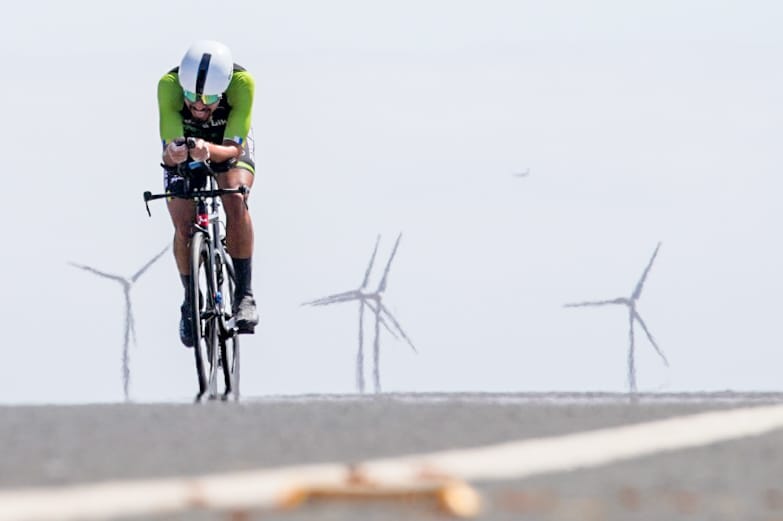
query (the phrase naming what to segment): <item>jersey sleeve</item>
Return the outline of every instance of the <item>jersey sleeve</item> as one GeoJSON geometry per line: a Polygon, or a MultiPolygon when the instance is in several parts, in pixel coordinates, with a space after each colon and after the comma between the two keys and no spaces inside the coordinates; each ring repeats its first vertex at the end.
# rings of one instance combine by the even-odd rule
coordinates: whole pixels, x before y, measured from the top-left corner
{"type": "Polygon", "coordinates": [[[245,144],[252,124],[252,110],[255,87],[255,83],[251,74],[244,70],[235,72],[226,92],[227,100],[231,108],[224,134],[224,140],[233,142],[241,146],[245,144]]]}
{"type": "Polygon", "coordinates": [[[170,142],[184,135],[183,123],[180,111],[184,103],[182,90],[179,84],[178,78],[176,72],[170,72],[163,76],[159,81],[157,94],[158,98],[159,116],[159,125],[161,141],[164,147],[170,142]]]}

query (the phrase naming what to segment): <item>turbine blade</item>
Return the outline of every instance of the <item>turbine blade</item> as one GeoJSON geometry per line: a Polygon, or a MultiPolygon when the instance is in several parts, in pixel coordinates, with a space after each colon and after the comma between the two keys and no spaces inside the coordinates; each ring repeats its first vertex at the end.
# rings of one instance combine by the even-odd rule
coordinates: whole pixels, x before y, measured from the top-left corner
{"type": "Polygon", "coordinates": [[[643,329],[650,342],[663,361],[666,366],[669,367],[668,361],[664,354],[657,344],[639,313],[634,310],[633,312],[633,316],[639,323],[643,329]]]}
{"type": "Polygon", "coordinates": [[[378,311],[376,307],[368,300],[365,304],[375,313],[379,316],[380,322],[389,333],[397,340],[401,337],[391,328],[386,320],[382,316],[378,315],[378,311]]]}
{"type": "Polygon", "coordinates": [[[404,331],[401,326],[397,320],[387,308],[381,303],[379,303],[380,311],[381,313],[390,319],[397,331],[413,350],[414,352],[418,353],[417,349],[411,340],[404,331]]]}
{"type": "Polygon", "coordinates": [[[123,284],[127,284],[127,280],[123,277],[101,271],[86,265],[79,264],[72,262],[68,262],[71,266],[87,271],[102,277],[107,278],[118,281],[123,284]]]}
{"type": "Polygon", "coordinates": [[[368,283],[371,272],[377,253],[379,245],[381,239],[381,235],[377,235],[375,246],[368,265],[366,269],[365,273],[360,289],[365,289],[368,283]]]}
{"type": "Polygon", "coordinates": [[[637,300],[642,292],[643,286],[661,245],[661,242],[659,242],[656,247],[641,277],[636,286],[632,295],[632,300],[637,300]]]}
{"type": "Polygon", "coordinates": [[[352,300],[359,300],[363,299],[363,295],[359,291],[353,290],[351,291],[335,294],[314,300],[302,303],[302,306],[308,305],[315,306],[319,306],[342,302],[346,302],[352,300]]]}
{"type": "Polygon", "coordinates": [[[568,303],[563,306],[568,308],[572,307],[579,307],[596,306],[613,305],[620,304],[629,305],[628,299],[624,298],[616,298],[616,299],[597,301],[589,301],[574,303],[568,303]]]}
{"type": "Polygon", "coordinates": [[[387,263],[381,280],[377,289],[377,293],[381,293],[386,290],[387,279],[391,264],[395,256],[401,239],[402,233],[400,233],[397,238],[387,263]]]}
{"type": "Polygon", "coordinates": [[[166,251],[170,248],[170,244],[169,244],[150,260],[130,278],[131,282],[135,282],[146,270],[160,258],[163,256],[166,251]]]}

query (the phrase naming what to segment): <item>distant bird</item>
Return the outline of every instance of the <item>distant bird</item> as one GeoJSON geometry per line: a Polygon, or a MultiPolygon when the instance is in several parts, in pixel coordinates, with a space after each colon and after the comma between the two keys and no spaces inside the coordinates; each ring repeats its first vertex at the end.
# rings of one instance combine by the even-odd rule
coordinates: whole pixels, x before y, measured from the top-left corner
{"type": "Polygon", "coordinates": [[[668,367],[668,361],[651,334],[646,324],[636,309],[636,304],[640,296],[646,279],[659,250],[661,243],[659,242],[654,251],[650,260],[630,297],[621,297],[609,300],[582,302],[578,303],[566,304],[565,307],[579,307],[613,305],[611,304],[628,306],[629,316],[629,326],[628,377],[629,390],[633,394],[637,393],[635,363],[635,348],[634,321],[638,322],[642,328],[650,342],[666,366],[668,367]]]}
{"type": "Polygon", "coordinates": [[[374,292],[368,292],[366,288],[369,282],[370,275],[377,253],[381,237],[377,237],[376,243],[363,279],[358,289],[332,295],[301,304],[304,305],[321,306],[350,301],[359,301],[359,319],[358,350],[356,362],[356,384],[359,392],[363,393],[365,388],[363,343],[364,339],[364,317],[365,305],[375,314],[374,329],[374,368],[373,372],[375,389],[376,394],[381,392],[380,375],[380,324],[396,338],[402,337],[416,353],[416,348],[394,316],[382,302],[382,297],[386,287],[389,270],[399,245],[402,234],[400,234],[395,243],[378,286],[374,292]],[[391,322],[391,326],[387,320],[391,322]]]}
{"type": "Polygon", "coordinates": [[[522,177],[526,177],[530,175],[530,168],[528,168],[528,169],[522,172],[517,172],[512,174],[513,177],[522,178],[522,177]]]}
{"type": "Polygon", "coordinates": [[[129,402],[129,354],[128,350],[131,337],[135,346],[136,344],[136,337],[135,326],[130,296],[130,292],[134,284],[144,272],[158,260],[171,246],[168,245],[143,266],[133,275],[129,278],[107,273],[85,265],[69,262],[71,266],[90,272],[99,276],[113,280],[122,285],[125,298],[125,324],[124,339],[122,357],[122,366],[123,388],[125,400],[129,402]]]}

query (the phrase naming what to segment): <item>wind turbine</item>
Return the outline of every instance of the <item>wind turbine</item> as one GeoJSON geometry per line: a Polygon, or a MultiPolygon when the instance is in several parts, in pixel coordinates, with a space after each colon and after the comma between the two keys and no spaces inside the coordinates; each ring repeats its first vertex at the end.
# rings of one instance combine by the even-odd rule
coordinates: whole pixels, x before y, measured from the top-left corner
{"type": "Polygon", "coordinates": [[[136,336],[134,320],[130,296],[130,292],[134,284],[145,271],[153,264],[169,249],[170,245],[168,245],[151,259],[134,274],[129,279],[121,276],[104,272],[89,266],[71,262],[68,263],[74,267],[84,270],[99,276],[113,280],[122,285],[125,298],[125,324],[124,339],[122,357],[122,365],[123,387],[125,400],[129,402],[129,345],[131,337],[135,346],[136,344],[136,336]]]}
{"type": "Polygon", "coordinates": [[[356,361],[356,384],[359,392],[364,393],[365,386],[364,375],[364,354],[363,350],[364,338],[364,319],[365,307],[369,308],[375,315],[373,352],[374,358],[374,368],[373,372],[375,391],[377,393],[381,392],[380,375],[380,329],[381,325],[397,339],[401,336],[416,353],[418,351],[399,323],[382,301],[383,293],[387,286],[387,281],[390,268],[400,242],[402,234],[400,232],[387,262],[381,279],[376,290],[371,292],[367,288],[381,238],[379,234],[361,284],[358,289],[347,291],[304,303],[301,305],[321,306],[350,301],[359,301],[359,318],[358,349],[356,361]]]}
{"type": "Polygon", "coordinates": [[[667,367],[669,366],[668,361],[651,334],[646,324],[636,309],[636,305],[641,293],[646,279],[659,250],[661,244],[659,241],[647,265],[635,287],[630,297],[619,297],[611,300],[593,301],[565,304],[565,307],[580,307],[614,305],[623,305],[627,307],[629,312],[629,340],[628,363],[628,380],[630,391],[633,395],[637,392],[635,368],[635,346],[634,323],[635,321],[639,323],[650,342],[667,367]]]}

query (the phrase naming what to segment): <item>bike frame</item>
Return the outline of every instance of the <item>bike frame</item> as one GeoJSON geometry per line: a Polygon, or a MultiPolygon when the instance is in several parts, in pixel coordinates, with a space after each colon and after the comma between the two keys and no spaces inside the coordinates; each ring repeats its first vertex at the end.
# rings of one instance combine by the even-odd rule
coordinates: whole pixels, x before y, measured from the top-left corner
{"type": "MultiPolygon", "coordinates": [[[[216,287],[223,288],[222,271],[222,266],[227,265],[233,267],[225,250],[224,241],[225,236],[221,234],[220,227],[222,223],[220,211],[221,205],[219,196],[209,195],[214,194],[234,193],[224,190],[216,189],[215,175],[210,175],[208,179],[209,189],[202,192],[197,190],[194,194],[201,195],[196,200],[195,216],[191,237],[197,233],[204,234],[207,240],[209,256],[216,279],[216,287]]],[[[226,316],[223,296],[219,288],[217,294],[211,295],[216,307],[211,311],[218,316],[221,327],[219,333],[222,337],[236,334],[232,316],[230,326],[225,320],[226,316]]]]}

